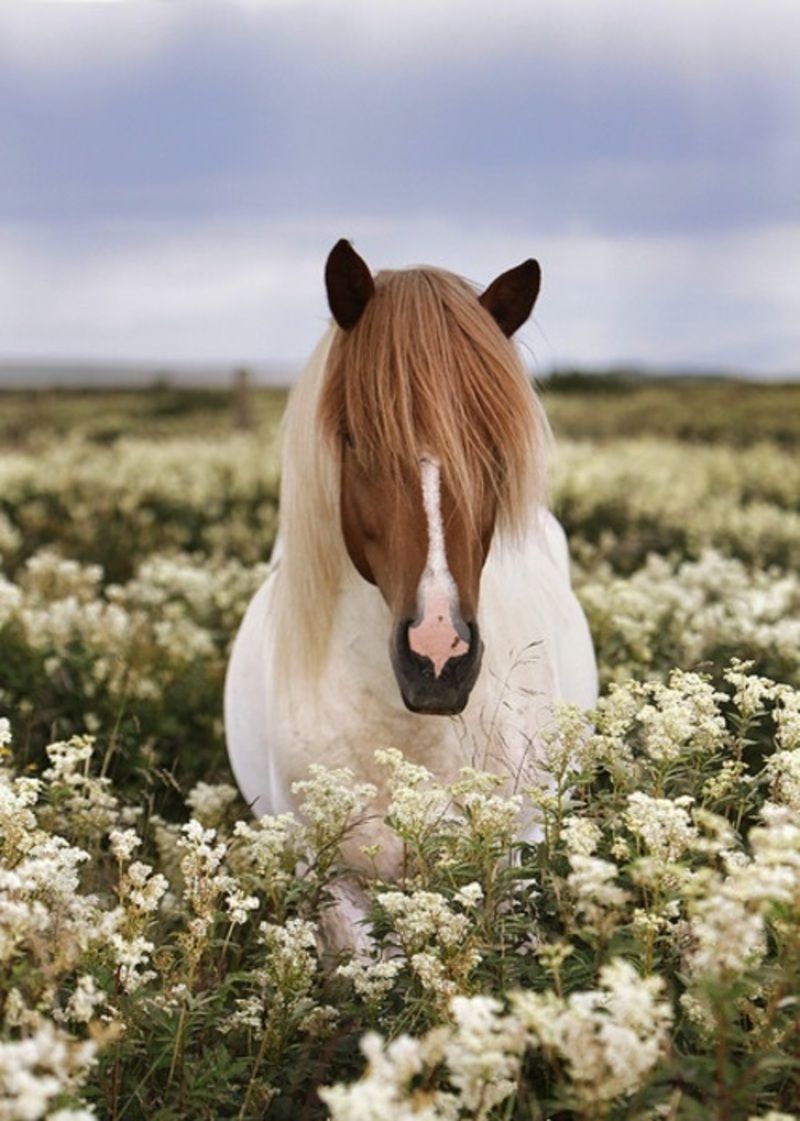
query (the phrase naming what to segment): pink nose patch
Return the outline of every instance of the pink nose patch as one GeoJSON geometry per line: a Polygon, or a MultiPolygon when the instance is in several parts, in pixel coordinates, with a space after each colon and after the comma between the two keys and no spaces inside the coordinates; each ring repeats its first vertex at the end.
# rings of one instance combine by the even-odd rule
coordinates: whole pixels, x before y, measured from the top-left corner
{"type": "Polygon", "coordinates": [[[420,623],[410,628],[408,637],[410,649],[415,653],[430,660],[433,664],[435,677],[439,677],[448,661],[452,658],[462,656],[468,652],[469,644],[462,639],[452,625],[450,610],[450,597],[446,588],[430,589],[425,597],[425,605],[423,617],[420,623]]]}

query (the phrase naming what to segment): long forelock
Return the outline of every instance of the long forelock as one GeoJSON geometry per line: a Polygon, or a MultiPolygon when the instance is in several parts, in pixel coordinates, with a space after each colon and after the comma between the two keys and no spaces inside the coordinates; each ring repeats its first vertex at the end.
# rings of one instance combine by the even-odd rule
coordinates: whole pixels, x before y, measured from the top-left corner
{"type": "Polygon", "coordinates": [[[499,523],[512,533],[523,529],[544,490],[544,460],[549,434],[544,414],[514,347],[479,303],[470,283],[450,273],[429,268],[378,273],[375,293],[354,329],[334,332],[319,404],[319,417],[325,438],[334,445],[347,435],[361,464],[377,477],[401,487],[418,474],[422,455],[435,455],[441,465],[442,477],[468,521],[476,519],[489,490],[496,503],[499,523]]]}

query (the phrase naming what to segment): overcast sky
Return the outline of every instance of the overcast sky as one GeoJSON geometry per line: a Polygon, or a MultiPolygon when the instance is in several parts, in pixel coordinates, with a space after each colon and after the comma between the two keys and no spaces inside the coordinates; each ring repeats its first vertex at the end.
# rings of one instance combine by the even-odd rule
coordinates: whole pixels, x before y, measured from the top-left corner
{"type": "Polygon", "coordinates": [[[425,263],[447,267],[481,283],[532,254],[543,264],[543,294],[523,338],[540,371],[570,363],[597,366],[625,362],[798,375],[800,361],[800,0],[248,0],[196,3],[191,0],[3,0],[0,20],[0,356],[222,362],[296,361],[305,358],[327,321],[321,273],[328,249],[341,236],[348,236],[375,269],[425,263]]]}

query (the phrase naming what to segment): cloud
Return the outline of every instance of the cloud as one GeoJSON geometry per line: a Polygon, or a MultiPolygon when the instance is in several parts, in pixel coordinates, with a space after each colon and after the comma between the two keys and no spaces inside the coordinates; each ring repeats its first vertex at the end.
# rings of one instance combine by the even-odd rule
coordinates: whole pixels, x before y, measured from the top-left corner
{"type": "Polygon", "coordinates": [[[6,0],[0,7],[0,59],[7,72],[50,83],[79,75],[88,68],[111,77],[125,71],[135,70],[165,45],[174,29],[182,22],[181,5],[144,0],[140,3],[130,3],[123,0],[50,0],[43,2],[24,0],[6,0]]]}
{"type": "Polygon", "coordinates": [[[321,275],[326,253],[341,232],[349,234],[374,269],[429,262],[458,271],[483,285],[531,252],[539,257],[544,271],[543,290],[532,321],[519,336],[539,371],[574,363],[591,366],[640,361],[659,367],[680,365],[782,374],[798,372],[800,325],[789,271],[800,253],[800,225],[695,237],[634,238],[569,235],[531,237],[530,230],[478,224],[466,236],[460,222],[438,217],[400,223],[369,221],[345,213],[337,220],[288,226],[281,223],[218,225],[200,235],[193,227],[166,232],[162,226],[109,227],[96,231],[90,254],[81,245],[52,245],[35,232],[0,231],[0,334],[8,353],[56,358],[64,355],[152,361],[302,362],[328,322],[321,275]]]}
{"type": "Polygon", "coordinates": [[[47,78],[0,77],[0,94],[6,107],[0,138],[9,157],[0,168],[0,207],[7,217],[66,222],[106,215],[218,217],[325,214],[355,208],[377,217],[427,209],[460,214],[465,221],[503,210],[512,216],[538,212],[550,229],[619,232],[682,230],[795,218],[800,155],[794,123],[800,107],[797,73],[786,79],[779,64],[786,46],[777,29],[742,61],[737,48],[743,20],[736,0],[719,36],[696,40],[697,8],[677,2],[671,38],[663,24],[664,5],[648,5],[648,24],[621,0],[597,6],[510,3],[501,21],[480,4],[457,16],[452,4],[378,6],[387,23],[377,22],[373,6],[332,0],[329,7],[299,3],[276,8],[223,6],[143,5],[183,13],[174,24],[143,19],[136,36],[126,24],[108,39],[108,55],[96,50],[100,39],[65,37],[62,62],[89,49],[105,59],[64,75],[55,58],[47,78]],[[131,31],[127,67],[111,63],[131,31]],[[597,10],[621,17],[608,26],[597,18],[597,10]],[[444,44],[448,13],[452,40],[444,44]]]}
{"type": "Polygon", "coordinates": [[[329,245],[340,235],[362,237],[376,264],[403,265],[422,258],[483,279],[532,251],[545,258],[545,295],[532,345],[545,361],[716,361],[767,370],[796,366],[798,295],[783,266],[800,224],[799,70],[794,49],[800,18],[796,0],[655,0],[505,0],[502,6],[441,0],[407,0],[394,6],[367,0],[233,0],[229,3],[11,3],[0,4],[0,217],[7,274],[0,311],[0,350],[121,355],[302,357],[323,317],[318,273],[329,245]]]}
{"type": "Polygon", "coordinates": [[[6,0],[0,13],[6,43],[9,33],[18,35],[13,47],[35,64],[50,47],[54,64],[71,65],[72,58],[92,52],[99,37],[126,28],[131,57],[139,56],[141,40],[135,28],[152,37],[154,28],[232,24],[265,28],[279,34],[288,27],[297,34],[297,52],[328,41],[332,53],[373,57],[382,68],[388,60],[416,65],[433,54],[441,61],[443,48],[460,57],[484,59],[521,43],[542,56],[552,52],[582,62],[601,55],[611,64],[635,58],[644,71],[677,66],[693,81],[705,74],[713,82],[717,63],[728,61],[736,69],[785,67],[787,74],[795,71],[794,37],[799,27],[796,0],[762,0],[756,9],[750,0],[656,0],[644,5],[638,0],[505,0],[501,8],[486,2],[465,4],[460,0],[406,0],[401,4],[376,4],[374,0],[228,0],[223,4],[192,5],[154,0],[65,0],[6,0]],[[60,51],[55,51],[52,36],[42,32],[49,26],[64,35],[60,51]],[[86,38],[93,24],[97,30],[86,38]]]}
{"type": "MultiPolygon", "coordinates": [[[[0,244],[0,333],[6,352],[56,358],[65,355],[140,359],[145,361],[267,359],[301,356],[313,312],[305,299],[319,277],[319,260],[298,247],[298,237],[277,237],[275,230],[169,231],[161,227],[130,227],[98,229],[88,252],[85,246],[56,244],[34,232],[4,231],[0,244]]],[[[324,310],[319,303],[316,312],[321,323],[324,310]]]]}

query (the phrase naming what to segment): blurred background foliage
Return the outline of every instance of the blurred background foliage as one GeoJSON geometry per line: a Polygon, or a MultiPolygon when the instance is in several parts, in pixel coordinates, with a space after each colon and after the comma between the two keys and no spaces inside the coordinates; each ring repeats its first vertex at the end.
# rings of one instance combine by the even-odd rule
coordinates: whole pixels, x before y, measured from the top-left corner
{"type": "MultiPolygon", "coordinates": [[[[18,751],[29,765],[39,765],[45,743],[84,732],[97,733],[108,772],[120,788],[135,791],[145,780],[160,811],[183,813],[179,791],[199,780],[229,779],[222,729],[222,689],[229,648],[245,606],[264,576],[278,526],[279,430],[286,392],[261,389],[183,390],[161,383],[148,390],[120,392],[8,392],[0,395],[0,710],[12,719],[18,751]]],[[[621,372],[600,376],[564,371],[546,379],[540,389],[557,439],[550,498],[570,537],[574,581],[592,627],[604,684],[638,675],[662,680],[673,666],[716,672],[733,655],[754,659],[758,671],[792,682],[800,675],[800,477],[800,385],[758,385],[726,380],[645,379],[621,372]]]]}
{"type": "MultiPolygon", "coordinates": [[[[600,374],[566,369],[554,371],[537,383],[557,437],[606,440],[622,436],[654,435],[698,442],[722,442],[743,447],[765,439],[793,446],[800,438],[800,382],[757,383],[725,378],[649,377],[621,369],[600,374]]],[[[111,444],[125,436],[166,438],[177,435],[200,435],[214,438],[231,430],[235,421],[235,389],[178,389],[163,380],[146,389],[115,391],[79,390],[8,390],[0,394],[0,447],[32,447],[56,437],[81,437],[98,444],[111,444]]],[[[249,393],[250,420],[254,430],[271,437],[285,405],[286,389],[259,387],[249,393]]]]}

